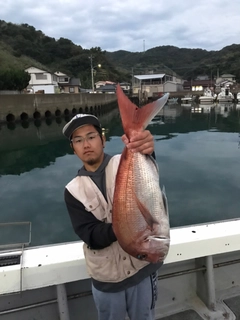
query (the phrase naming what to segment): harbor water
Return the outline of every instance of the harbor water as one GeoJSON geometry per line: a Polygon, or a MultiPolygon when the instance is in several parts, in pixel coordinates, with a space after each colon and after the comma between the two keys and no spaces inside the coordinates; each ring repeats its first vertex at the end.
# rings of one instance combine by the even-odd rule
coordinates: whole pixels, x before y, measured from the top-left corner
{"type": "MultiPolygon", "coordinates": [[[[221,220],[239,218],[240,170],[240,106],[235,104],[215,105],[192,105],[168,104],[154,120],[149,124],[148,129],[154,134],[156,159],[159,166],[160,178],[160,185],[165,186],[168,198],[171,228],[186,225],[204,223],[221,220]]],[[[12,243],[29,243],[34,246],[79,240],[72,229],[63,198],[64,187],[76,174],[81,165],[81,161],[73,154],[68,141],[62,136],[62,128],[69,119],[59,118],[30,122],[5,124],[0,126],[0,246],[12,243]],[[9,224],[17,221],[19,224],[9,224]]],[[[98,116],[103,124],[105,136],[107,140],[105,152],[113,155],[122,152],[123,148],[121,137],[123,133],[118,111],[117,107],[107,114],[98,116]]]]}

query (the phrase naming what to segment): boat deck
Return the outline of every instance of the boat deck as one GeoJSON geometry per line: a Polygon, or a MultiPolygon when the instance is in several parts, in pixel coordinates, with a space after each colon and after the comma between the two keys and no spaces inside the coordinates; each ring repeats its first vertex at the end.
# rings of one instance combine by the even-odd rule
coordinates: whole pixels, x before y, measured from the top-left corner
{"type": "MultiPolygon", "coordinates": [[[[158,299],[156,303],[155,314],[157,320],[233,320],[240,319],[240,219],[236,219],[204,225],[187,226],[181,228],[171,229],[171,244],[170,251],[164,264],[159,270],[158,279],[158,299]]],[[[87,273],[81,242],[70,243],[32,248],[27,249],[22,252],[7,252],[0,254],[2,265],[0,269],[0,314],[1,320],[43,320],[97,320],[97,313],[91,291],[91,281],[87,273]],[[19,257],[15,264],[7,265],[4,260],[19,257]]]]}
{"type": "MultiPolygon", "coordinates": [[[[209,319],[207,316],[205,317],[200,316],[196,311],[190,309],[188,310],[174,314],[173,315],[161,318],[156,319],[158,320],[198,320],[209,319]]],[[[226,305],[232,312],[235,315],[236,319],[235,317],[236,320],[240,319],[240,296],[236,296],[236,297],[229,298],[222,301],[226,304],[226,305]]],[[[226,314],[226,319],[231,319],[227,316],[226,314]]]]}
{"type": "Polygon", "coordinates": [[[188,311],[181,312],[177,314],[162,318],[159,318],[159,320],[202,320],[202,319],[195,311],[191,310],[186,310],[188,311]]]}

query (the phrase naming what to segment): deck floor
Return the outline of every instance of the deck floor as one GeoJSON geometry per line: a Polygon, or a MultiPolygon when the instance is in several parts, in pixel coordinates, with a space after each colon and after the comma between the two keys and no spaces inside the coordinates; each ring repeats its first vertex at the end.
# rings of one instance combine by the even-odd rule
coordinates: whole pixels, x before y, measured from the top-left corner
{"type": "Polygon", "coordinates": [[[236,297],[229,298],[224,300],[225,303],[232,311],[236,317],[236,319],[240,319],[240,296],[236,296],[236,297]]]}
{"type": "Polygon", "coordinates": [[[186,311],[176,314],[159,319],[160,320],[202,320],[202,316],[201,318],[194,310],[186,310],[186,311]]]}
{"type": "MultiPolygon", "coordinates": [[[[201,320],[203,319],[198,313],[193,310],[187,310],[173,315],[161,318],[156,319],[158,320],[201,320]]],[[[228,298],[223,300],[224,302],[233,313],[236,317],[236,320],[240,320],[240,296],[236,296],[234,297],[228,298]]]]}

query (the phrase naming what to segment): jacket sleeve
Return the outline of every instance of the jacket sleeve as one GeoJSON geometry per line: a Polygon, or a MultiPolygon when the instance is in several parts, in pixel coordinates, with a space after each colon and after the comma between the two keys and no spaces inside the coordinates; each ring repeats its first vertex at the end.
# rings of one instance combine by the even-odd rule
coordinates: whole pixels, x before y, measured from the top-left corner
{"type": "Polygon", "coordinates": [[[72,224],[74,230],[81,240],[85,242],[90,248],[95,249],[102,249],[110,245],[117,240],[115,235],[113,231],[112,224],[103,222],[99,220],[90,212],[86,211],[82,203],[73,197],[69,191],[65,187],[64,198],[72,224]]]}

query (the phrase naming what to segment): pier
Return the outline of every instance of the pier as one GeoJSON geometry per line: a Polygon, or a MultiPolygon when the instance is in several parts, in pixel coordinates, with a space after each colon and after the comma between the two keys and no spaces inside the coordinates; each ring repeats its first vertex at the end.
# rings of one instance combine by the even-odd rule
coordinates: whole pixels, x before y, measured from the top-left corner
{"type": "Polygon", "coordinates": [[[80,93],[78,94],[28,94],[0,95],[0,123],[7,123],[24,121],[48,118],[74,115],[78,113],[90,113],[98,115],[101,112],[106,112],[111,110],[116,103],[116,94],[98,94],[80,93]]]}

